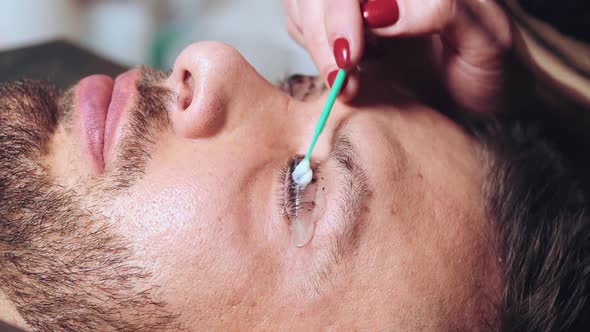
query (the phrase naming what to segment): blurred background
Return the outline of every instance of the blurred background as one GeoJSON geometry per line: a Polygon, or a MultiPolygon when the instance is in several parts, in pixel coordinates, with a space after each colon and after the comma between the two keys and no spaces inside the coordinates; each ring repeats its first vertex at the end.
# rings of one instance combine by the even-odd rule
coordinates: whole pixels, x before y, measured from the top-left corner
{"type": "Polygon", "coordinates": [[[293,73],[315,74],[316,70],[309,56],[289,38],[284,25],[285,13],[279,0],[257,0],[253,1],[235,0],[0,0],[0,51],[16,48],[55,39],[66,39],[125,66],[148,64],[159,69],[171,69],[175,58],[184,47],[196,41],[215,40],[226,42],[234,47],[264,76],[274,83],[293,73]]]}

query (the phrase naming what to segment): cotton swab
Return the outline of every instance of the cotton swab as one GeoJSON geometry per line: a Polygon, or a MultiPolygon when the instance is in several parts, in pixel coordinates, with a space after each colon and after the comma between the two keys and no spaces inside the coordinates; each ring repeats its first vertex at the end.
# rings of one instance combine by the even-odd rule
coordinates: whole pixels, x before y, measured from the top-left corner
{"type": "Polygon", "coordinates": [[[311,181],[313,176],[313,172],[310,167],[310,160],[312,152],[317,142],[319,136],[322,132],[336,99],[339,94],[347,74],[346,70],[340,69],[335,79],[326,103],[316,126],[313,138],[307,153],[304,158],[295,168],[292,174],[293,181],[303,190],[311,181]]]}

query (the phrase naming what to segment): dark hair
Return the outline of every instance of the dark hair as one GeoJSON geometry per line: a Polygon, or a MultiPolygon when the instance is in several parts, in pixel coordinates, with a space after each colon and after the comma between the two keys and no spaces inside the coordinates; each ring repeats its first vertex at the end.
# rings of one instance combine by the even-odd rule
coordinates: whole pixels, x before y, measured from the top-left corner
{"type": "Polygon", "coordinates": [[[500,331],[590,331],[590,221],[588,213],[587,188],[584,182],[590,172],[579,164],[579,158],[568,156],[567,150],[581,155],[586,151],[580,139],[567,130],[545,120],[525,118],[518,119],[501,117],[471,127],[472,134],[483,144],[486,172],[484,191],[487,213],[497,229],[499,253],[503,270],[504,288],[498,312],[500,331]]]}

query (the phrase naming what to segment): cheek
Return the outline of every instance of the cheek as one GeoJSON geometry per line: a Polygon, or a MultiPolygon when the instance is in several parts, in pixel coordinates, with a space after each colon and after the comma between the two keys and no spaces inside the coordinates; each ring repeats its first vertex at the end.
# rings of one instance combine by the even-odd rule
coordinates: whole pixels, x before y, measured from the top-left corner
{"type": "Polygon", "coordinates": [[[153,274],[153,282],[160,286],[168,302],[172,304],[177,303],[180,308],[197,308],[210,307],[211,303],[232,297],[245,286],[240,281],[249,275],[253,257],[244,247],[240,237],[231,226],[235,224],[219,202],[224,202],[217,192],[202,181],[198,186],[173,178],[159,178],[153,175],[146,177],[126,194],[116,198],[108,208],[107,213],[110,219],[117,220],[119,229],[130,242],[137,253],[139,262],[153,274]],[[221,280],[232,280],[232,283],[218,282],[221,280]]]}
{"type": "Polygon", "coordinates": [[[405,330],[421,327],[439,331],[446,330],[476,330],[469,319],[480,317],[489,310],[487,300],[496,298],[496,271],[483,243],[488,243],[486,239],[481,237],[481,230],[476,229],[483,219],[476,209],[469,208],[467,202],[455,200],[453,192],[437,191],[433,183],[421,180],[415,175],[408,190],[409,184],[399,183],[398,191],[387,198],[375,193],[379,205],[371,208],[373,215],[366,237],[367,241],[361,243],[356,274],[365,276],[357,281],[358,289],[369,290],[360,295],[390,311],[384,315],[406,326],[405,330]]]}

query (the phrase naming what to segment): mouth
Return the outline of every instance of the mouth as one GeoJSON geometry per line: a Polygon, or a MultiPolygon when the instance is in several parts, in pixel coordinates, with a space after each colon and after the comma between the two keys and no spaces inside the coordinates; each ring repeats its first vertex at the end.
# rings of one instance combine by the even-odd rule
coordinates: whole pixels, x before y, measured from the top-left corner
{"type": "Polygon", "coordinates": [[[125,112],[132,104],[137,92],[136,86],[139,76],[139,70],[135,69],[121,74],[114,80],[110,77],[103,75],[92,75],[81,80],[76,88],[75,109],[78,118],[77,125],[81,138],[84,151],[88,157],[93,171],[100,174],[114,159],[114,153],[115,147],[122,135],[121,120],[125,112]]]}

